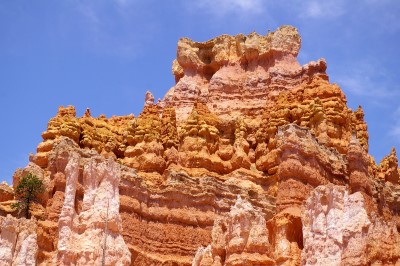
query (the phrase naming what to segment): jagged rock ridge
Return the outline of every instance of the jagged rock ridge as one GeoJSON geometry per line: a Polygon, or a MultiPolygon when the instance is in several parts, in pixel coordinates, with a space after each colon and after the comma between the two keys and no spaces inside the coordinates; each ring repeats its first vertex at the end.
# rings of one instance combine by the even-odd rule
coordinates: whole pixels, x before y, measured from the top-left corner
{"type": "MultiPolygon", "coordinates": [[[[158,103],[150,93],[146,93],[143,111],[139,116],[92,117],[89,108],[82,117],[77,117],[73,106],[60,107],[56,116],[50,120],[35,154],[26,168],[17,170],[14,176],[14,187],[28,171],[43,179],[47,191],[40,196],[41,204],[33,205],[32,236],[28,243],[38,248],[32,253],[15,252],[0,258],[8,262],[14,257],[26,256],[25,261],[34,259],[40,265],[84,265],[99,264],[104,258],[107,265],[231,265],[393,265],[400,264],[400,182],[397,156],[394,150],[378,166],[368,152],[368,132],[361,106],[354,111],[347,107],[345,95],[336,84],[331,84],[326,73],[327,64],[323,58],[302,66],[296,60],[301,44],[300,34],[294,27],[284,26],[264,36],[256,34],[231,36],[223,35],[204,43],[198,43],[185,38],[178,41],[177,58],[172,64],[176,83],[158,103]]],[[[0,185],[0,214],[19,216],[9,208],[14,201],[12,189],[5,185],[0,185]]],[[[1,229],[0,255],[10,251],[10,234],[24,228],[22,220],[7,217],[19,222],[10,229],[1,229]]]]}

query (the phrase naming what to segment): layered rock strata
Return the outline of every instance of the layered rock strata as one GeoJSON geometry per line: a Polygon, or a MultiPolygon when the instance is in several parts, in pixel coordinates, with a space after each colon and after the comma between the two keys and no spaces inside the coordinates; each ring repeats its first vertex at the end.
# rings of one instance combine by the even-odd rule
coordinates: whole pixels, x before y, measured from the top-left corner
{"type": "MultiPolygon", "coordinates": [[[[29,166],[14,172],[14,189],[25,174],[32,173],[43,180],[47,190],[39,196],[40,203],[31,206],[31,231],[36,233],[37,242],[20,240],[34,253],[24,256],[40,265],[86,265],[99,264],[112,265],[264,265],[394,265],[399,264],[400,198],[400,182],[397,156],[394,149],[378,166],[368,152],[368,132],[361,106],[354,111],[347,107],[346,97],[338,86],[330,83],[326,71],[327,65],[324,58],[302,66],[296,60],[301,44],[300,34],[294,27],[284,26],[263,36],[255,33],[233,36],[224,35],[200,44],[183,37],[178,43],[177,58],[172,64],[176,83],[157,104],[151,93],[146,93],[143,111],[137,116],[92,117],[89,109],[79,118],[73,106],[60,107],[56,116],[50,120],[35,154],[30,156],[29,166]]],[[[0,216],[18,215],[10,206],[15,201],[12,188],[3,183],[0,187],[0,216]]],[[[18,224],[2,232],[0,250],[13,250],[11,243],[24,220],[2,217],[18,224]]],[[[3,258],[9,264],[17,253],[13,251],[3,258]]]]}

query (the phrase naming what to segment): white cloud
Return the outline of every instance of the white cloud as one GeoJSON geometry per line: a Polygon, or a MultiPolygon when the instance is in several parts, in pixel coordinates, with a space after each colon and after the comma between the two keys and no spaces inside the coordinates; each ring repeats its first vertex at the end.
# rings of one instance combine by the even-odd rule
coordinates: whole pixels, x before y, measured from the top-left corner
{"type": "Polygon", "coordinates": [[[387,74],[384,67],[377,62],[369,61],[364,61],[360,62],[357,62],[351,65],[344,66],[340,69],[346,70],[346,72],[335,73],[332,81],[336,82],[345,90],[356,96],[361,96],[373,98],[376,101],[399,95],[399,88],[393,86],[390,81],[390,78],[387,74]]]}
{"type": "Polygon", "coordinates": [[[94,26],[98,26],[96,25],[100,24],[100,19],[93,5],[88,2],[77,2],[76,7],[79,12],[83,17],[85,19],[91,24],[94,26]]]}
{"type": "Polygon", "coordinates": [[[381,32],[396,33],[400,30],[399,16],[400,10],[399,0],[368,0],[364,10],[363,11],[374,24],[378,27],[381,32]]]}
{"type": "Polygon", "coordinates": [[[356,74],[351,74],[341,77],[337,80],[336,80],[339,85],[346,90],[353,94],[357,96],[362,96],[382,98],[386,98],[392,96],[398,95],[398,92],[389,90],[383,86],[375,83],[371,81],[371,80],[368,76],[364,76],[361,74],[354,73],[356,74]]]}
{"type": "MultiPolygon", "coordinates": [[[[110,1],[84,0],[71,0],[75,9],[75,15],[77,15],[76,24],[80,27],[72,29],[80,32],[83,36],[81,40],[86,48],[91,52],[120,57],[130,59],[135,57],[140,45],[140,41],[144,41],[148,36],[144,33],[153,25],[150,22],[144,25],[139,23],[144,15],[137,10],[143,7],[136,4],[140,3],[136,0],[114,0],[110,1]]],[[[64,23],[69,24],[70,20],[64,23]]]]}
{"type": "Polygon", "coordinates": [[[134,1],[132,0],[114,0],[115,3],[121,7],[127,7],[134,3],[134,1]]]}
{"type": "Polygon", "coordinates": [[[313,1],[298,2],[297,7],[300,18],[315,18],[319,19],[330,18],[335,18],[344,15],[346,11],[345,6],[345,1],[341,0],[328,0],[324,1],[312,0],[313,1]]]}
{"type": "Polygon", "coordinates": [[[400,105],[394,112],[392,115],[393,124],[388,133],[388,135],[397,139],[398,141],[400,138],[400,105]]]}
{"type": "Polygon", "coordinates": [[[264,9],[264,5],[265,1],[259,0],[199,0],[191,2],[190,7],[194,7],[217,16],[223,16],[229,13],[234,13],[243,15],[250,14],[257,14],[262,13],[264,9]]]}

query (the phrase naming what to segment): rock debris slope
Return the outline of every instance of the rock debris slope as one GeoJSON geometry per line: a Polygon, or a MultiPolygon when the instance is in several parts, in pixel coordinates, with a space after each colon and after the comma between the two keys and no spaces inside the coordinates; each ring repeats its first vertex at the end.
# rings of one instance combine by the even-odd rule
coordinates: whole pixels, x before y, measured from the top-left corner
{"type": "Polygon", "coordinates": [[[296,59],[302,41],[296,27],[284,26],[266,35],[253,34],[232,36],[223,35],[203,43],[184,38],[178,41],[177,57],[171,68],[177,82],[157,104],[150,92],[146,93],[143,111],[137,116],[92,117],[89,108],[82,117],[77,117],[74,106],[60,107],[56,116],[50,120],[35,154],[30,156],[30,163],[23,169],[17,169],[14,175],[14,188],[25,174],[32,173],[43,179],[47,191],[40,196],[40,203],[32,206],[32,220],[26,221],[9,207],[14,201],[13,189],[4,184],[0,185],[0,218],[1,225],[0,261],[6,265],[99,265],[104,261],[105,265],[400,265],[400,181],[397,156],[394,149],[378,165],[368,153],[368,134],[362,107],[354,111],[347,107],[345,95],[337,85],[330,83],[326,71],[327,65],[324,58],[301,66],[296,59]]]}

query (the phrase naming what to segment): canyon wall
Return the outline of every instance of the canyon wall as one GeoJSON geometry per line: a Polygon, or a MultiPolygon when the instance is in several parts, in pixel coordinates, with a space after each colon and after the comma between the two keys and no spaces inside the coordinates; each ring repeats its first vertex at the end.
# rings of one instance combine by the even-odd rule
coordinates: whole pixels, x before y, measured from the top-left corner
{"type": "Polygon", "coordinates": [[[35,220],[28,220],[24,218],[17,219],[9,215],[5,217],[0,217],[1,232],[0,233],[0,265],[10,265],[14,266],[21,265],[36,265],[36,259],[38,250],[37,237],[37,228],[35,220]]]}
{"type": "Polygon", "coordinates": [[[368,153],[368,133],[362,108],[351,110],[341,89],[330,82],[326,72],[327,64],[323,58],[301,66],[296,59],[302,40],[295,27],[284,26],[266,35],[255,34],[230,36],[223,35],[203,43],[184,38],[178,41],[177,57],[172,68],[176,83],[157,104],[151,93],[146,93],[143,111],[137,116],[92,117],[89,109],[79,118],[73,106],[60,107],[55,117],[51,119],[35,154],[30,155],[30,164],[14,173],[14,189],[28,172],[42,179],[46,189],[31,209],[32,220],[26,221],[15,212],[10,206],[14,202],[13,189],[4,184],[0,185],[0,207],[1,223],[10,224],[1,228],[0,259],[9,264],[19,257],[41,265],[126,265],[400,265],[400,181],[397,155],[394,149],[378,165],[368,153]],[[33,224],[20,240],[18,232],[24,232],[27,222],[33,224]],[[28,247],[31,252],[26,254],[21,247],[28,247]]]}

